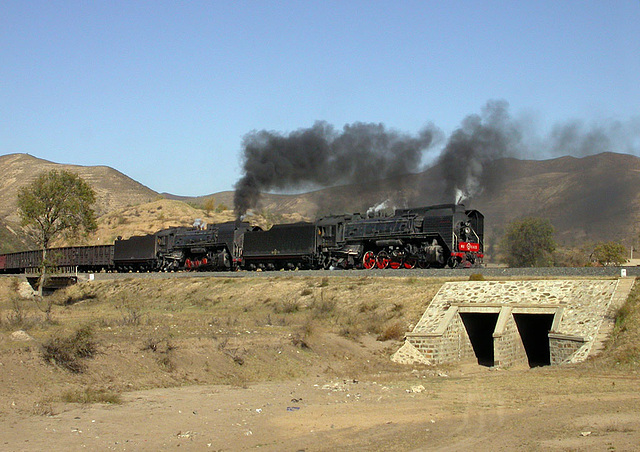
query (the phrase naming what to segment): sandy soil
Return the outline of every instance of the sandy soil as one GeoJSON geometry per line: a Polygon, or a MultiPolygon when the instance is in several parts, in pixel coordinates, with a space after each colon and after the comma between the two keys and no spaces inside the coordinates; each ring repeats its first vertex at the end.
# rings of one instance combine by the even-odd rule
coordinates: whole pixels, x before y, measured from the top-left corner
{"type": "Polygon", "coordinates": [[[628,306],[621,319],[621,333],[606,352],[608,359],[594,359],[580,365],[523,369],[495,370],[469,363],[445,367],[401,366],[388,359],[403,343],[400,339],[376,340],[386,324],[411,327],[441,284],[437,281],[401,278],[380,282],[366,278],[283,278],[264,280],[121,281],[79,284],[60,294],[61,305],[56,305],[52,322],[45,322],[33,302],[18,299],[16,283],[6,278],[0,281],[0,451],[159,450],[230,451],[255,449],[273,451],[375,450],[524,451],[636,451],[640,442],[640,378],[637,364],[639,303],[628,306]],[[78,374],[43,360],[42,345],[54,338],[66,338],[87,322],[92,325],[97,353],[91,358],[82,360],[84,370],[78,374]],[[102,391],[117,398],[113,403],[80,403],[81,397],[66,398],[67,392],[93,394],[102,391]],[[22,330],[15,331],[18,313],[22,330]]]}
{"type": "Polygon", "coordinates": [[[481,450],[634,451],[640,443],[640,378],[626,374],[604,374],[580,368],[556,368],[496,371],[470,364],[432,374],[430,369],[415,369],[405,374],[380,375],[362,380],[303,379],[287,382],[254,384],[244,388],[225,386],[197,386],[157,389],[127,393],[121,405],[66,405],[61,412],[51,415],[29,415],[19,411],[5,411],[0,424],[0,447],[4,450],[169,450],[178,447],[182,450],[408,450],[481,450]]]}

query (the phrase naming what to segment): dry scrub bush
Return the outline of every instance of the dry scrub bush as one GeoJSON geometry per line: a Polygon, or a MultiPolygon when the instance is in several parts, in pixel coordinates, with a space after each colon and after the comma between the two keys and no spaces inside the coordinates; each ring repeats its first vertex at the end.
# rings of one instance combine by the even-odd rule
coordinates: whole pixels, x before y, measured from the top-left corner
{"type": "Polygon", "coordinates": [[[19,296],[15,295],[10,296],[11,309],[7,313],[5,317],[6,322],[8,327],[17,328],[23,328],[26,322],[27,317],[22,301],[19,296]]]}
{"type": "Polygon", "coordinates": [[[300,303],[296,300],[282,300],[274,305],[273,309],[276,314],[289,314],[294,313],[299,311],[300,307],[300,303]]]}
{"type": "Polygon", "coordinates": [[[172,342],[170,336],[151,336],[146,338],[143,342],[142,351],[149,351],[153,352],[155,359],[159,366],[159,367],[168,372],[172,372],[176,368],[173,358],[173,353],[176,348],[172,342]]]}
{"type": "Polygon", "coordinates": [[[378,341],[399,340],[404,339],[405,333],[405,328],[403,323],[399,321],[394,321],[387,324],[377,338],[378,341]]]}
{"type": "Polygon", "coordinates": [[[49,297],[52,297],[53,304],[64,306],[73,305],[77,303],[95,299],[98,297],[90,285],[84,284],[76,284],[57,291],[49,297]]]}
{"type": "Polygon", "coordinates": [[[313,334],[314,328],[314,324],[312,319],[308,318],[299,328],[299,329],[291,334],[291,341],[293,345],[302,349],[310,349],[308,342],[309,337],[313,334]]]}
{"type": "Polygon", "coordinates": [[[73,373],[80,373],[84,371],[85,365],[80,360],[84,358],[91,358],[97,353],[97,345],[94,339],[92,330],[90,326],[85,326],[80,328],[68,337],[54,336],[41,345],[41,353],[44,360],[49,363],[57,365],[73,373]]]}
{"type": "Polygon", "coordinates": [[[79,390],[69,390],[62,394],[61,399],[64,402],[68,403],[91,404],[95,403],[116,404],[121,404],[122,400],[120,394],[106,389],[98,389],[91,387],[86,387],[79,390]]]}
{"type": "Polygon", "coordinates": [[[314,299],[309,307],[313,313],[315,318],[325,318],[330,316],[334,314],[336,310],[337,304],[336,300],[332,297],[326,296],[324,291],[320,291],[320,299],[314,299]]]}
{"type": "Polygon", "coordinates": [[[126,294],[120,294],[117,299],[115,307],[121,313],[121,319],[119,323],[122,326],[139,326],[142,322],[145,316],[142,310],[138,305],[138,303],[133,302],[127,298],[126,294]]]}

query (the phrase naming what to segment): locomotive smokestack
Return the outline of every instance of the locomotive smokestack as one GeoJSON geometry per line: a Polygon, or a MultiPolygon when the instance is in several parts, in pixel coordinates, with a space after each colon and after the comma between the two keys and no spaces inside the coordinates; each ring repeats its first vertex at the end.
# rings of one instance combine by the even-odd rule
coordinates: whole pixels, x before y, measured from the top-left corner
{"type": "Polygon", "coordinates": [[[297,130],[287,135],[263,130],[249,133],[243,138],[243,177],[237,182],[234,202],[237,217],[245,214],[247,210],[256,206],[262,191],[275,190],[307,189],[317,187],[328,187],[343,184],[362,183],[420,171],[424,152],[432,146],[441,133],[436,128],[430,125],[414,136],[387,129],[381,124],[353,123],[338,131],[325,122],[318,121],[310,128],[297,130]]]}

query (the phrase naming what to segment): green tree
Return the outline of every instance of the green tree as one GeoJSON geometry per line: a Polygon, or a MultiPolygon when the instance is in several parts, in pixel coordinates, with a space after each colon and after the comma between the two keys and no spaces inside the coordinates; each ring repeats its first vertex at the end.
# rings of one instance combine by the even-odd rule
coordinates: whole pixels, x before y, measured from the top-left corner
{"type": "Polygon", "coordinates": [[[552,261],[552,254],[556,248],[556,244],[553,238],[554,228],[548,219],[534,217],[531,217],[520,220],[515,220],[507,225],[501,244],[505,262],[511,267],[537,267],[551,265],[552,261]]]}
{"type": "Polygon", "coordinates": [[[47,250],[53,240],[62,235],[69,237],[77,236],[81,231],[86,233],[94,231],[97,227],[94,211],[91,207],[95,200],[95,193],[89,184],[76,174],[68,171],[53,170],[39,174],[33,182],[21,188],[18,193],[17,205],[22,224],[31,234],[42,251],[41,274],[39,280],[39,294],[42,295],[42,287],[46,278],[47,260],[47,250]]]}
{"type": "Polygon", "coordinates": [[[596,244],[592,255],[596,260],[599,263],[604,266],[619,266],[626,262],[626,248],[620,243],[613,241],[607,242],[600,242],[596,244]]]}

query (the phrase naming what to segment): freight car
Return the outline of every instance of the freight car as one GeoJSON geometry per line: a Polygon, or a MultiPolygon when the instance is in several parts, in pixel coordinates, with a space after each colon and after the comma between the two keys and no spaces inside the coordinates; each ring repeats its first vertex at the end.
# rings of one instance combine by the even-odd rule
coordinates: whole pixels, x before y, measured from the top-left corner
{"type": "MultiPolygon", "coordinates": [[[[99,245],[97,246],[86,246],[51,248],[47,252],[47,260],[54,266],[61,270],[69,272],[75,271],[80,272],[91,272],[108,271],[113,270],[113,261],[114,245],[99,245]]],[[[0,273],[20,273],[36,271],[42,266],[42,250],[31,250],[0,255],[0,273]]]]}
{"type": "MultiPolygon", "coordinates": [[[[355,214],[323,217],[316,221],[274,225],[271,229],[264,231],[245,222],[230,222],[208,225],[197,222],[191,227],[175,227],[144,236],[135,236],[125,240],[119,239],[112,245],[58,248],[49,251],[49,256],[56,266],[74,268],[80,271],[120,271],[233,270],[244,269],[249,270],[359,268],[393,268],[478,266],[483,262],[484,218],[479,211],[465,209],[464,205],[444,204],[410,209],[397,209],[392,216],[374,216],[355,214]]],[[[0,255],[0,273],[18,273],[40,268],[42,256],[39,250],[0,255]]]]}

